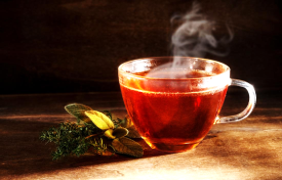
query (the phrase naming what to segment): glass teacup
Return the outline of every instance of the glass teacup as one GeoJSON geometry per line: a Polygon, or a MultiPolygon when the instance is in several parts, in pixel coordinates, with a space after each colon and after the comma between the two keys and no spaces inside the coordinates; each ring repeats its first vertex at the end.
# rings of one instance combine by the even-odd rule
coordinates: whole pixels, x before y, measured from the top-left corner
{"type": "Polygon", "coordinates": [[[154,149],[169,152],[181,152],[189,150],[197,146],[206,135],[215,123],[223,123],[240,121],[248,117],[254,108],[256,101],[256,94],[252,85],[244,81],[230,78],[230,68],[226,65],[217,61],[200,58],[182,57],[177,57],[180,62],[189,66],[176,66],[173,70],[173,59],[176,57],[156,57],[150,58],[138,59],[126,62],[120,65],[118,69],[119,73],[119,80],[123,98],[127,111],[138,131],[147,144],[154,149]],[[230,85],[245,87],[249,94],[249,102],[245,110],[238,114],[224,117],[218,117],[224,101],[227,90],[230,85]]]}

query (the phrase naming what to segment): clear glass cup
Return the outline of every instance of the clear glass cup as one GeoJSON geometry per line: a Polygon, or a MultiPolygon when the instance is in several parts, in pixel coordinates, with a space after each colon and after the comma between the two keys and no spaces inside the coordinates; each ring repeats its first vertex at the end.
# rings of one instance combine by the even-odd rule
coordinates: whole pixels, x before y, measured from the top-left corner
{"type": "Polygon", "coordinates": [[[118,69],[119,77],[119,81],[123,98],[127,111],[134,124],[141,136],[151,148],[168,152],[183,152],[196,147],[207,134],[211,128],[215,123],[224,123],[241,121],[250,115],[254,108],[256,101],[256,94],[252,85],[244,81],[230,78],[230,68],[226,65],[217,61],[200,58],[182,57],[155,57],[151,58],[138,59],[126,62],[120,65],[118,69]],[[227,90],[230,85],[239,86],[245,88],[249,94],[249,102],[246,108],[239,114],[223,117],[218,117],[224,101],[227,90]],[[179,63],[174,63],[176,58],[179,63]]]}

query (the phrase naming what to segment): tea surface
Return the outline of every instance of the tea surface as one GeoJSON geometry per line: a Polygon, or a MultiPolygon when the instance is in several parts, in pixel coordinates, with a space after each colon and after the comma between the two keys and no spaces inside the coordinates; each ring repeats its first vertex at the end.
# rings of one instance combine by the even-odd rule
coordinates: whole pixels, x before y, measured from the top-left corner
{"type": "Polygon", "coordinates": [[[134,74],[146,77],[161,78],[179,79],[189,78],[193,78],[208,77],[216,74],[200,70],[192,70],[186,71],[188,70],[180,68],[176,68],[171,70],[165,71],[161,71],[151,72],[153,71],[148,72],[144,72],[134,73],[134,74]]]}

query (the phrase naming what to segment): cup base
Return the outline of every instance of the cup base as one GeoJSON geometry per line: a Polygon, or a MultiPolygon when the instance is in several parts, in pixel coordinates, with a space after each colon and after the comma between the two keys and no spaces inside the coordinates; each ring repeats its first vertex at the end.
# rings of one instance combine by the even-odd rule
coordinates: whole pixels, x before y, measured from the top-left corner
{"type": "Polygon", "coordinates": [[[154,149],[164,152],[172,153],[185,152],[190,150],[196,147],[200,142],[195,143],[183,144],[174,144],[158,143],[154,143],[148,142],[146,141],[149,146],[153,149],[154,149]]]}

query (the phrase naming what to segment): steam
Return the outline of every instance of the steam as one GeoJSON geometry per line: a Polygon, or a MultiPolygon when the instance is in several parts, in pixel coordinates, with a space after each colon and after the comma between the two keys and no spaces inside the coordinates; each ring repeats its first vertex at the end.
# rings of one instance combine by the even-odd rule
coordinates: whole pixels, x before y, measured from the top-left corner
{"type": "Polygon", "coordinates": [[[208,17],[200,12],[201,8],[198,3],[193,3],[192,9],[184,15],[176,15],[171,18],[171,23],[173,27],[178,25],[178,27],[174,32],[171,39],[171,43],[172,51],[174,58],[173,62],[162,65],[155,68],[146,75],[150,77],[167,78],[185,78],[188,71],[191,70],[193,62],[184,61],[180,56],[191,57],[204,57],[207,53],[212,54],[218,56],[225,56],[230,52],[226,48],[228,43],[233,39],[233,34],[227,24],[225,28],[227,33],[225,37],[217,38],[213,33],[216,29],[216,22],[207,18],[208,17]]]}
{"type": "Polygon", "coordinates": [[[233,38],[233,34],[228,26],[226,26],[227,31],[229,36],[217,40],[213,33],[216,29],[216,22],[208,19],[205,15],[200,13],[201,8],[199,4],[193,2],[192,10],[184,15],[185,16],[176,15],[171,18],[172,25],[176,24],[180,22],[182,23],[176,30],[172,36],[171,42],[173,49],[173,55],[176,56],[204,57],[208,53],[218,56],[225,56],[228,54],[228,50],[222,51],[217,50],[218,46],[226,46],[233,38]]]}

